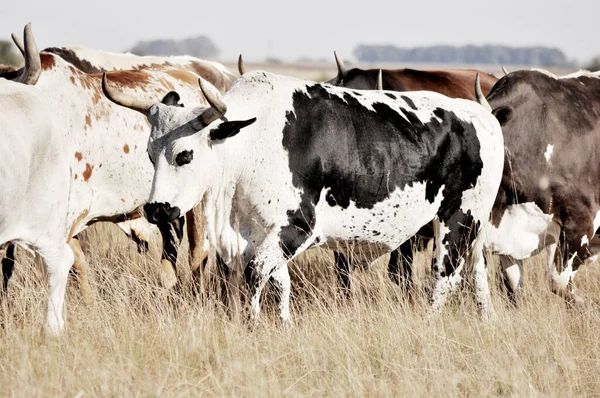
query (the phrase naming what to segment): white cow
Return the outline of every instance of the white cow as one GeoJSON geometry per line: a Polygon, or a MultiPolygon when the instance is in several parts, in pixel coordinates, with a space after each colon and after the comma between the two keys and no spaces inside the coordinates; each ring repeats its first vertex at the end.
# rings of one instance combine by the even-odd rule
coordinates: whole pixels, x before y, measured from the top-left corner
{"type": "MultiPolygon", "coordinates": [[[[69,160],[64,150],[65,138],[59,126],[53,106],[41,90],[21,83],[32,84],[37,79],[36,60],[29,58],[18,80],[14,82],[0,79],[0,132],[4,144],[0,150],[0,185],[0,243],[14,242],[27,247],[41,256],[48,270],[49,286],[49,298],[47,314],[47,331],[51,334],[58,334],[63,328],[62,308],[68,272],[75,257],[68,244],[70,226],[67,216],[69,209],[68,195],[70,183],[69,160]]],[[[37,52],[33,41],[28,40],[30,53],[37,52]]],[[[29,24],[25,31],[26,38],[31,35],[29,24]]]]}

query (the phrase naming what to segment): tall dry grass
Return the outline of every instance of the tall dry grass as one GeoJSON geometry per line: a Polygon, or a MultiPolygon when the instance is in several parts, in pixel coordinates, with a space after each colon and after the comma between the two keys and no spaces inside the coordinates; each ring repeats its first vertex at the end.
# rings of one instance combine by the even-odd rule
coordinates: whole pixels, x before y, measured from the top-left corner
{"type": "MultiPolygon", "coordinates": [[[[546,283],[543,258],[526,262],[525,302],[518,311],[509,307],[495,284],[493,294],[500,320],[489,325],[479,320],[472,300],[459,294],[438,319],[425,320],[426,295],[418,294],[413,307],[387,279],[384,258],[368,271],[358,271],[353,274],[353,296],[347,301],[337,295],[332,254],[316,249],[293,263],[293,325],[288,328],[279,325],[273,294],[267,294],[261,325],[251,330],[242,314],[228,313],[213,295],[204,301],[192,293],[192,281],[182,252],[178,273],[184,282],[178,294],[163,291],[158,282],[158,245],[153,245],[149,255],[139,255],[133,244],[112,226],[93,226],[86,235],[85,244],[96,301],[93,307],[86,307],[80,299],[74,283],[70,282],[67,303],[67,332],[62,339],[44,341],[40,332],[45,313],[46,293],[43,276],[33,260],[21,254],[3,313],[5,325],[0,340],[0,395],[5,396],[298,396],[492,396],[567,396],[600,394],[600,320],[597,303],[600,295],[598,266],[589,266],[577,275],[577,283],[589,301],[582,308],[568,310],[562,301],[550,293],[546,283]]],[[[429,283],[425,257],[417,257],[417,285],[420,290],[429,283]]]]}

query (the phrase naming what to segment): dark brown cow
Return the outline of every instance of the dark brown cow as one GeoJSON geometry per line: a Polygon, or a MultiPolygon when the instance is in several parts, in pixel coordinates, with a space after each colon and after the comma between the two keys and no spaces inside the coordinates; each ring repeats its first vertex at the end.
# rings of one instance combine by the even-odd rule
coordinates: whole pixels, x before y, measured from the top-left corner
{"type": "MultiPolygon", "coordinates": [[[[338,73],[336,77],[328,81],[329,84],[350,88],[371,90],[378,89],[397,91],[432,91],[440,93],[452,98],[461,98],[476,101],[475,84],[476,75],[480,75],[481,86],[484,94],[488,94],[498,79],[495,77],[477,70],[429,70],[399,69],[395,70],[377,69],[371,69],[365,70],[358,68],[347,69],[339,56],[334,52],[337,65],[338,73]]],[[[414,237],[402,244],[398,250],[392,252],[388,265],[388,274],[391,280],[398,284],[407,292],[411,292],[413,248],[422,248],[434,234],[430,224],[420,229],[419,234],[424,240],[414,237]],[[402,267],[397,263],[400,259],[402,263],[402,267]]],[[[340,253],[335,253],[336,268],[338,272],[338,278],[345,293],[349,294],[350,282],[349,276],[350,265],[346,258],[340,253]]]]}
{"type": "Polygon", "coordinates": [[[501,124],[505,140],[506,154],[503,178],[492,214],[492,221],[488,235],[488,249],[499,254],[508,290],[512,297],[520,297],[522,278],[522,260],[546,248],[553,291],[563,296],[570,302],[578,302],[572,280],[580,265],[596,258],[600,252],[598,230],[600,223],[600,159],[597,147],[600,140],[600,73],[581,72],[563,77],[557,77],[545,71],[533,70],[513,72],[499,80],[487,97],[491,110],[501,124]]]}

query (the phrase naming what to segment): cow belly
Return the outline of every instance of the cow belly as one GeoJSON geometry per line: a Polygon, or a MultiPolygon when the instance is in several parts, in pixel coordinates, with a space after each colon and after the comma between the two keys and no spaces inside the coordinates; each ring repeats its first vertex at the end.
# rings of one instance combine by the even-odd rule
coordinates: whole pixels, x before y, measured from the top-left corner
{"type": "Polygon", "coordinates": [[[505,211],[498,226],[488,224],[485,233],[487,249],[497,254],[510,256],[516,259],[525,259],[537,253],[547,246],[557,242],[559,237],[560,229],[559,225],[553,221],[553,216],[545,213],[533,202],[508,206],[505,211]]]}
{"type": "Polygon", "coordinates": [[[331,249],[360,255],[362,261],[371,261],[394,249],[407,239],[417,233],[420,228],[432,220],[438,211],[442,200],[443,187],[432,202],[427,201],[425,193],[426,187],[424,183],[414,183],[412,187],[406,187],[402,190],[398,188],[394,191],[384,200],[369,208],[357,208],[354,202],[350,200],[350,205],[346,208],[339,206],[331,206],[325,199],[328,189],[323,190],[316,211],[315,240],[317,236],[331,249]]]}

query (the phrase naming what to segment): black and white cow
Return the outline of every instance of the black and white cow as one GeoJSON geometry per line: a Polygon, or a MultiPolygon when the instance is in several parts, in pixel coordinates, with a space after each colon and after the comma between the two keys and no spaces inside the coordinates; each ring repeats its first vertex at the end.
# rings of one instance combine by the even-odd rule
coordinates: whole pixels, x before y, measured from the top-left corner
{"type": "MultiPolygon", "coordinates": [[[[155,172],[151,194],[144,211],[151,222],[170,221],[202,201],[205,212],[209,239],[225,262],[230,263],[238,254],[247,266],[245,274],[251,295],[251,317],[256,320],[260,313],[259,299],[266,282],[272,276],[282,293],[280,316],[286,322],[289,318],[290,283],[287,262],[308,248],[321,245],[334,249],[345,248],[348,241],[354,242],[353,248],[377,256],[392,250],[433,219],[436,236],[433,270],[435,278],[431,311],[439,311],[460,279],[460,272],[468,257],[472,262],[476,286],[476,298],[485,317],[494,314],[490,299],[480,231],[488,219],[500,181],[503,163],[503,140],[499,122],[476,102],[453,99],[431,92],[398,93],[351,90],[262,72],[250,72],[238,79],[222,100],[216,98],[200,79],[200,85],[212,106],[192,108],[177,107],[178,93],[170,92],[162,102],[141,110],[147,115],[152,127],[148,150],[155,172]]],[[[105,93],[117,101],[140,110],[135,100],[111,91],[104,76],[105,93]]]]}
{"type": "Polygon", "coordinates": [[[600,190],[597,183],[600,179],[600,156],[596,148],[600,139],[600,73],[581,72],[563,77],[557,77],[545,71],[532,70],[513,72],[499,80],[487,97],[493,113],[501,124],[505,139],[506,155],[502,183],[493,209],[487,245],[490,250],[501,255],[501,262],[506,278],[506,286],[513,297],[518,296],[521,290],[522,260],[544,249],[548,251],[548,263],[553,290],[572,302],[577,300],[572,280],[579,266],[594,259],[600,252],[600,240],[596,233],[600,225],[600,190]]]}

